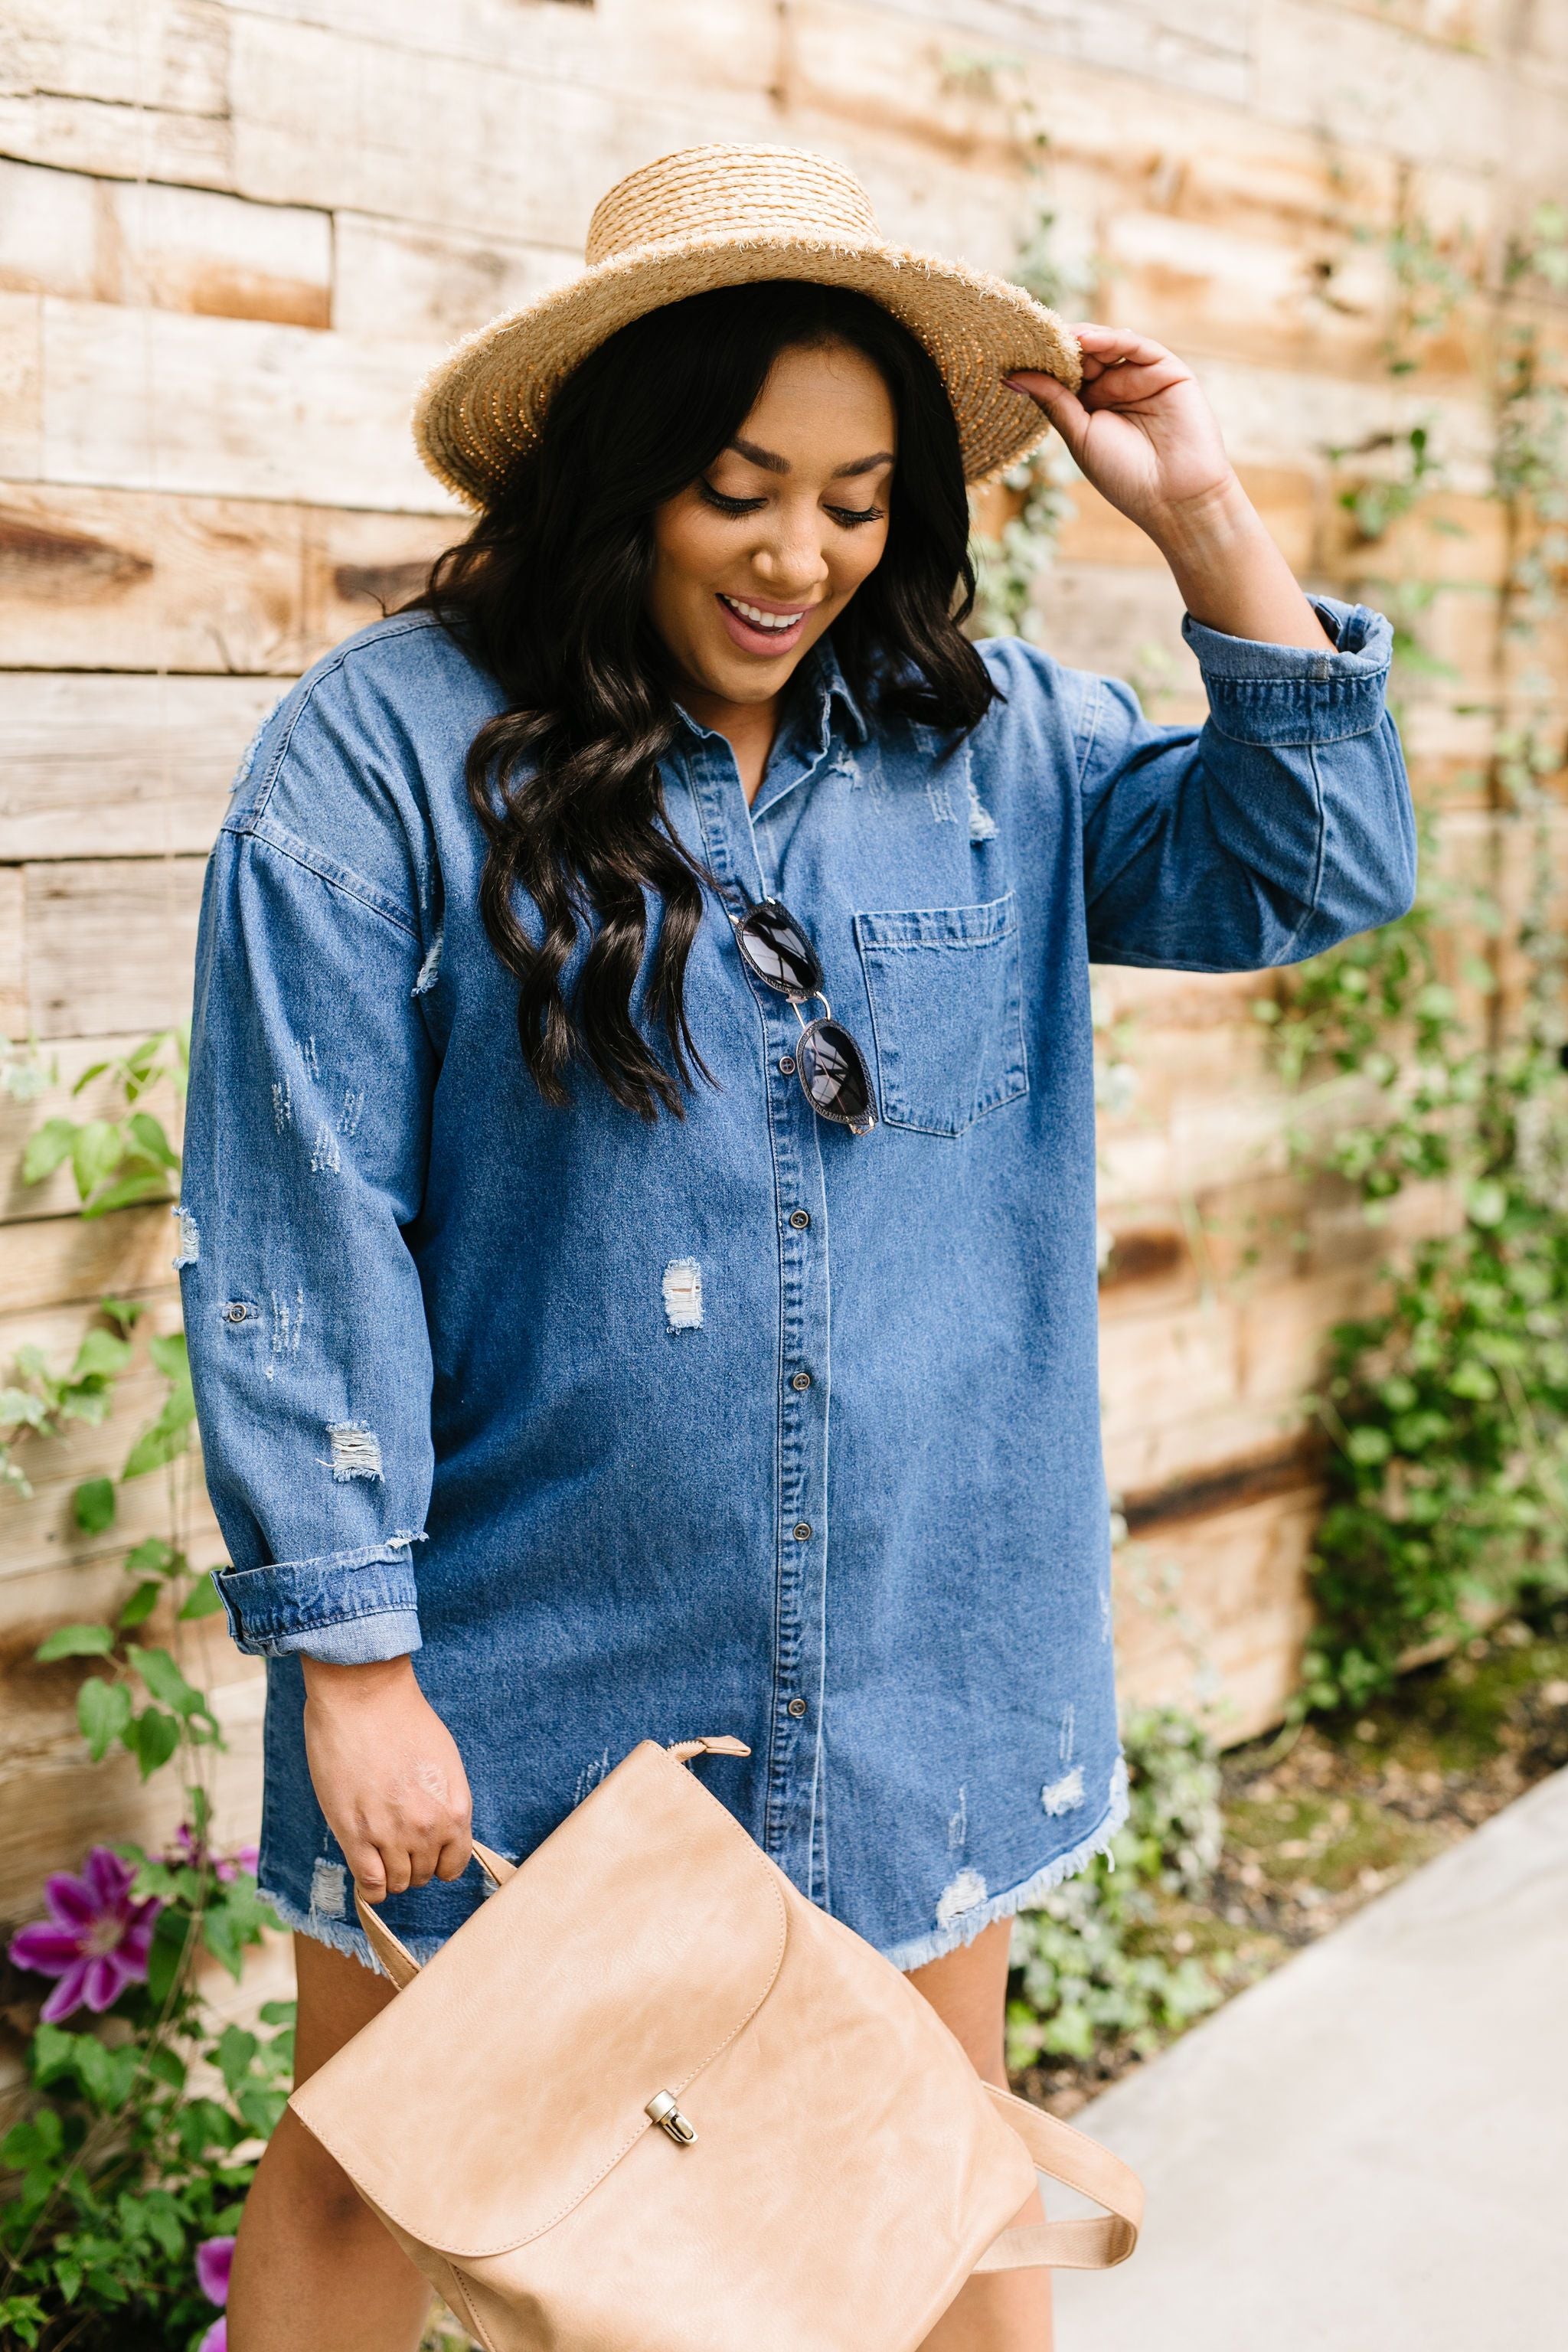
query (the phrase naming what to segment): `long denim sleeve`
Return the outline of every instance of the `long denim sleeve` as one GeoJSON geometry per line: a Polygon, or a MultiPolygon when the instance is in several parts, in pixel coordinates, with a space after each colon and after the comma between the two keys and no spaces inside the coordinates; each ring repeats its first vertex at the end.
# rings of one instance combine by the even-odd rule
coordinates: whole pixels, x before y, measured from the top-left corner
{"type": "Polygon", "coordinates": [[[416,994],[424,949],[397,878],[397,832],[363,777],[345,793],[341,772],[363,752],[345,747],[318,709],[286,705],[261,739],[268,781],[260,793],[242,791],[209,861],[200,924],[189,1108],[180,1221],[183,1299],[209,1491],[233,1563],[216,1580],[241,1649],[274,1656],[296,1650],[345,1664],[396,1656],[421,1645],[411,1546],[422,1538],[432,1474],[430,1349],[418,1274],[401,1231],[416,1215],[423,1195],[433,1054],[416,994]],[[294,825],[337,808],[342,837],[306,843],[294,825]]]}
{"type": "Polygon", "coordinates": [[[1186,618],[1183,631],[1202,667],[1211,714],[1203,729],[1158,727],[1144,719],[1131,690],[1118,681],[1058,672],[1077,686],[1076,725],[1083,814],[1084,879],[1089,953],[1094,961],[1215,971],[1260,968],[1300,960],[1407,910],[1416,878],[1414,824],[1397,732],[1384,702],[1393,635],[1388,620],[1365,607],[1313,599],[1338,650],[1311,651],[1229,637],[1186,618]]]}

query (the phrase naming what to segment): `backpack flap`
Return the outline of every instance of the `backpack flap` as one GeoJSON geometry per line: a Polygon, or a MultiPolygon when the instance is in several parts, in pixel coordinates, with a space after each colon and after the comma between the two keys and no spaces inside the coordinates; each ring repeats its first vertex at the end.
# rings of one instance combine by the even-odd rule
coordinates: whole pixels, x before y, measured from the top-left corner
{"type": "Polygon", "coordinates": [[[739,1823],[656,1743],[643,1742],[587,1797],[377,2016],[294,2094],[289,2105],[376,2208],[410,2236],[450,2257],[471,2260],[507,2252],[560,2223],[644,2136],[660,2128],[647,2109],[662,2095],[676,2104],[663,2128],[679,2134],[680,2094],[754,2016],[778,1977],[786,1940],[785,1909],[776,1874],[739,1823]]]}

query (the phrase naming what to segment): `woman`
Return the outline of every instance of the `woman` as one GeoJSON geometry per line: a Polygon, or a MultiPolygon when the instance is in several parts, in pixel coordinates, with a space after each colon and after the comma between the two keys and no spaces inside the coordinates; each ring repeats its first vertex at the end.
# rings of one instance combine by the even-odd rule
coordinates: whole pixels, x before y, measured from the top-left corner
{"type": "MultiPolygon", "coordinates": [[[[1010,1916],[1106,1845],[1126,1806],[1111,1689],[1107,1512],[1097,1422],[1090,960],[1220,971],[1291,961],[1404,910],[1414,887],[1411,811],[1384,690],[1391,632],[1375,614],[1302,595],[1241,490],[1191,373],[1146,338],[1089,325],[1070,334],[1014,288],[882,245],[859,187],[836,166],[780,149],[703,149],[636,173],[596,213],[584,277],[463,346],[426,388],[416,425],[426,459],[480,512],[423,598],[322,661],[263,727],[212,857],[201,932],[183,1232],[184,1302],[209,1484],[234,1565],[217,1579],[240,1646],[269,1660],[261,1883],[298,1937],[300,2074],[318,2065],[388,1997],[353,1922],[351,1879],[427,1955],[480,1899],[469,1835],[526,1853],[637,1739],[723,1730],[751,1743],[704,1778],[795,1882],[910,1971],[988,2077],[999,2080],[1010,1916]],[[1094,486],[1155,540],[1183,593],[1213,714],[1203,730],[1150,726],[1130,693],[1014,641],[971,644],[964,482],[1032,446],[1049,418],[1094,486]]],[[[405,2352],[418,2338],[426,2289],[320,2149],[287,2117],[262,2162],[239,2237],[229,2317],[233,2352],[405,2352]]],[[[942,2352],[1039,2352],[1050,2331],[1045,2279],[1022,2272],[972,2282],[928,2340],[942,2352]]]]}

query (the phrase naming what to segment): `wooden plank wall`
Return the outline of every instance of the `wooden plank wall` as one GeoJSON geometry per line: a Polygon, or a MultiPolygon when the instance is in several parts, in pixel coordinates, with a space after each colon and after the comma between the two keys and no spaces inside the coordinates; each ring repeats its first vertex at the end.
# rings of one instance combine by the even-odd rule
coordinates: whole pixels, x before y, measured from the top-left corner
{"type": "MultiPolygon", "coordinates": [[[[1457,668],[1414,713],[1412,744],[1428,780],[1476,757],[1478,724],[1460,709],[1486,664],[1500,542],[1483,492],[1488,420],[1463,341],[1438,342],[1420,377],[1394,385],[1384,366],[1391,293],[1384,243],[1402,210],[1495,247],[1568,151],[1566,0],[0,0],[0,1020],[13,1037],[35,1030],[66,1076],[184,1011],[199,877],[237,752],[288,679],[414,580],[453,524],[407,441],[410,389],[451,339],[573,271],[593,201],[616,176],[664,150],[717,136],[789,140],[839,155],[861,173],[891,235],[1005,268],[1031,211],[1018,124],[1045,127],[1065,251],[1096,257],[1100,315],[1143,324],[1199,362],[1247,476],[1294,562],[1321,583],[1354,583],[1327,452],[1431,414],[1453,459],[1453,534],[1405,551],[1436,586],[1431,622],[1457,668]]],[[[1210,1700],[1233,1735],[1269,1720],[1289,1684],[1303,1619],[1300,1568],[1315,1503],[1298,1405],[1325,1322],[1363,1296],[1374,1251],[1341,1200],[1300,1197],[1287,1173],[1281,1107],[1247,1009],[1254,983],[1110,974],[1106,1018],[1127,1025],[1136,1090],[1106,1121],[1104,1217],[1117,1242],[1105,1301],[1104,1381],[1112,1476],[1128,1519],[1120,1626],[1130,1689],[1210,1700]]],[[[0,1498],[0,1916],[32,1902],[43,1867],[76,1853],[89,1831],[149,1824],[129,1775],[86,1771],[69,1713],[73,1672],[26,1663],[38,1633],[108,1593],[119,1549],[75,1536],[68,1499],[79,1477],[116,1467],[153,1393],[143,1382],[110,1423],[40,1455],[34,1499],[0,1498]]],[[[0,1356],[30,1339],[67,1356],[107,1288],[174,1313],[166,1212],[79,1223],[64,1181],[24,1192],[10,1175],[33,1110],[0,1108],[0,1356]]],[[[1158,678],[1170,716],[1195,707],[1173,593],[1140,537],[1081,488],[1043,605],[1050,643],[1068,658],[1158,678]]],[[[219,1637],[205,1644],[234,1745],[224,1799],[235,1832],[253,1812],[258,1681],[219,1637]]],[[[221,1556],[200,1493],[184,1495],[198,1555],[221,1556]]],[[[162,1522],[152,1479],[126,1497],[132,1527],[162,1522]]]]}

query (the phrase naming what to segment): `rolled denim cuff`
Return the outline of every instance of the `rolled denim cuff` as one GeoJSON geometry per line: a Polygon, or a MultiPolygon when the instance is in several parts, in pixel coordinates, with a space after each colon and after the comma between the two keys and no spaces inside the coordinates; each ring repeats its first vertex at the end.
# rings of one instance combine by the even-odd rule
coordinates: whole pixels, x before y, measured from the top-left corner
{"type": "Polygon", "coordinates": [[[225,1606],[231,1635],[242,1653],[276,1657],[298,1651],[331,1663],[356,1664],[396,1657],[417,1650],[422,1644],[411,1544],[421,1538],[405,1537],[342,1554],[214,1573],[214,1582],[225,1606]]]}
{"type": "Polygon", "coordinates": [[[1212,724],[1230,740],[1265,745],[1335,742],[1372,731],[1382,719],[1393,641],[1392,625],[1372,608],[1313,595],[1309,600],[1336,645],[1332,651],[1275,645],[1227,635],[1184,615],[1182,633],[1199,661],[1209,701],[1212,724]]]}

